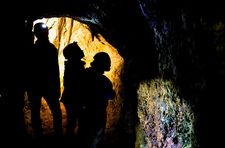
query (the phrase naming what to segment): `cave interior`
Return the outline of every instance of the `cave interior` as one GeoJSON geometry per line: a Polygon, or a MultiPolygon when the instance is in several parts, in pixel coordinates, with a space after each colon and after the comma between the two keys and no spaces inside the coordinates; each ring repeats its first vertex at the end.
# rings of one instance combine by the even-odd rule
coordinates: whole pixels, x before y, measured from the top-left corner
{"type": "MultiPolygon", "coordinates": [[[[13,77],[12,81],[16,82],[15,87],[11,90],[11,86],[6,83],[2,83],[1,88],[1,113],[12,108],[17,109],[16,114],[21,107],[18,99],[26,72],[26,49],[23,45],[28,46],[33,42],[31,35],[32,27],[35,20],[44,18],[61,17],[69,17],[88,26],[92,36],[97,38],[100,33],[108,43],[115,48],[124,61],[124,65],[120,74],[120,80],[122,84],[122,88],[119,92],[122,98],[117,120],[112,126],[109,131],[106,138],[106,148],[125,147],[129,148],[154,147],[162,147],[166,140],[162,141],[163,138],[157,137],[155,141],[153,133],[166,136],[165,131],[161,129],[166,119],[174,121],[178,142],[184,147],[208,147],[213,143],[215,147],[220,145],[223,139],[218,133],[223,133],[224,128],[223,115],[223,106],[225,75],[225,49],[224,26],[225,22],[222,1],[216,0],[210,3],[202,0],[198,1],[176,0],[169,1],[163,0],[126,0],[122,1],[118,0],[110,1],[112,0],[65,0],[57,2],[52,0],[35,0],[26,2],[26,12],[21,14],[19,18],[23,24],[21,28],[24,37],[23,44],[15,59],[16,65],[14,71],[18,77],[13,77]],[[174,109],[174,113],[168,111],[164,118],[163,110],[165,105],[168,108],[174,109]],[[4,96],[9,98],[10,102],[5,105],[4,96]],[[154,123],[145,124],[150,118],[155,120],[149,121],[154,123]],[[161,118],[158,122],[155,122],[158,116],[161,118]],[[2,89],[9,86],[10,90],[8,96],[8,88],[2,89]],[[156,100],[162,100],[158,105],[156,100]],[[149,91],[148,97],[144,94],[149,91]],[[18,93],[11,93],[12,90],[18,93]],[[154,108],[159,107],[159,110],[154,108]],[[169,106],[171,103],[173,107],[169,106]]],[[[23,133],[20,133],[20,123],[13,126],[16,127],[17,134],[13,134],[6,130],[6,132],[2,132],[3,137],[11,139],[14,137],[17,142],[25,144],[28,140],[23,143],[23,133]]],[[[10,115],[3,115],[2,118],[11,119],[10,115]]],[[[1,126],[6,126],[8,122],[1,126]]],[[[15,123],[20,119],[16,119],[15,123]]]]}

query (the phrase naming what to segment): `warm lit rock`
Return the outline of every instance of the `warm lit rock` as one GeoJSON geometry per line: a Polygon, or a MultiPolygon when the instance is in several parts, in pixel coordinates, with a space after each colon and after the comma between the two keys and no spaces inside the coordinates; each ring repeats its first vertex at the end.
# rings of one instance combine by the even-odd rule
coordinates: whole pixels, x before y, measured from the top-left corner
{"type": "MultiPolygon", "coordinates": [[[[111,70],[104,74],[113,82],[113,87],[116,92],[116,96],[114,100],[110,101],[107,110],[107,123],[106,127],[110,132],[110,128],[113,128],[116,124],[119,118],[120,118],[122,101],[123,101],[120,93],[122,86],[120,78],[120,74],[123,67],[123,58],[119,55],[118,51],[105,40],[104,37],[98,34],[98,38],[94,37],[92,41],[92,35],[88,26],[84,24],[70,18],[64,17],[58,18],[54,17],[56,18],[51,18],[47,19],[45,18],[35,21],[34,24],[38,22],[42,22],[46,23],[49,28],[49,38],[52,43],[58,48],[59,54],[60,81],[61,83],[61,94],[63,91],[63,86],[64,64],[65,59],[63,55],[63,50],[66,45],[75,41],[77,42],[80,47],[84,52],[85,56],[83,60],[86,62],[85,67],[89,67],[91,62],[93,61],[93,56],[97,53],[103,51],[109,54],[111,61],[111,70]]],[[[52,120],[51,113],[49,109],[45,100],[42,100],[41,115],[44,131],[47,135],[52,132],[52,120]]],[[[29,126],[30,120],[30,111],[27,103],[24,109],[25,114],[25,118],[27,125],[27,128],[31,134],[33,129],[29,126]]],[[[63,114],[63,125],[65,128],[66,122],[66,115],[64,106],[61,103],[61,107],[63,114]]]]}

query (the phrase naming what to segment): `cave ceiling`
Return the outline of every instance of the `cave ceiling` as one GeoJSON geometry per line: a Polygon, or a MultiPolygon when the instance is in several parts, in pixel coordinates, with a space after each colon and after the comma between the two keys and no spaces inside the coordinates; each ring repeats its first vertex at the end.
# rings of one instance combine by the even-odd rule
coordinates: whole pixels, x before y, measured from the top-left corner
{"type": "Polygon", "coordinates": [[[144,42],[148,43],[153,42],[152,35],[153,37],[153,30],[163,22],[172,23],[176,27],[177,22],[179,22],[180,18],[184,13],[190,20],[194,22],[194,19],[199,19],[203,18],[212,19],[220,18],[224,19],[222,5],[220,0],[216,0],[212,3],[205,2],[201,0],[197,2],[184,0],[180,1],[176,0],[169,2],[165,0],[117,0],[61,0],[57,1],[51,0],[36,0],[26,2],[26,11],[24,11],[25,19],[33,20],[48,17],[67,16],[75,19],[88,25],[93,35],[97,35],[99,33],[107,39],[110,44],[117,48],[121,55],[126,54],[127,48],[131,47],[129,51],[133,50],[135,52],[129,52],[134,55],[137,48],[145,50],[146,45],[144,42]],[[141,48],[138,46],[142,44],[141,48]]]}
{"type": "Polygon", "coordinates": [[[122,1],[118,0],[91,0],[93,1],[87,0],[65,0],[57,1],[50,0],[46,1],[42,0],[36,1],[38,2],[33,1],[26,3],[28,9],[25,15],[25,19],[35,20],[40,19],[44,17],[55,17],[66,16],[71,17],[75,19],[88,25],[93,35],[99,33],[105,37],[109,42],[121,52],[126,49],[121,48],[127,48],[126,44],[132,43],[134,39],[146,33],[146,30],[143,28],[149,29],[142,16],[142,13],[139,8],[138,1],[134,0],[126,0],[122,1]]]}

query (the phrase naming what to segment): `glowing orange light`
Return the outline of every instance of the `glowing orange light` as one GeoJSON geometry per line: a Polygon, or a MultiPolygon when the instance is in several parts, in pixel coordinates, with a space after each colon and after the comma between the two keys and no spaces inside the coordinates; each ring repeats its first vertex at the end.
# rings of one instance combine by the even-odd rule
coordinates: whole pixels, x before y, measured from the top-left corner
{"type": "MultiPolygon", "coordinates": [[[[80,47],[84,52],[85,56],[83,60],[86,62],[85,67],[89,67],[91,62],[93,61],[93,56],[98,52],[104,51],[104,52],[108,53],[111,59],[111,70],[105,74],[112,82],[115,90],[117,94],[115,99],[109,103],[107,111],[107,130],[116,123],[119,117],[120,112],[122,103],[122,99],[119,93],[122,85],[119,76],[123,67],[123,58],[119,54],[117,50],[112,46],[99,34],[98,35],[99,41],[95,36],[92,41],[92,36],[88,26],[70,18],[66,17],[54,18],[48,18],[50,19],[45,18],[35,21],[34,24],[38,22],[44,22],[48,26],[49,30],[49,38],[52,43],[58,48],[59,58],[60,77],[61,89],[61,93],[63,92],[63,88],[64,64],[65,59],[63,55],[63,50],[66,45],[75,41],[77,42],[80,47]]],[[[52,129],[52,121],[51,114],[46,102],[42,98],[42,105],[41,116],[43,123],[43,127],[46,133],[50,133],[52,129]]],[[[31,127],[29,127],[28,123],[30,123],[30,113],[29,108],[25,107],[24,111],[25,113],[25,118],[29,131],[32,131],[31,127]]],[[[64,106],[61,103],[61,107],[63,114],[63,125],[65,128],[66,120],[66,115],[64,106]]]]}

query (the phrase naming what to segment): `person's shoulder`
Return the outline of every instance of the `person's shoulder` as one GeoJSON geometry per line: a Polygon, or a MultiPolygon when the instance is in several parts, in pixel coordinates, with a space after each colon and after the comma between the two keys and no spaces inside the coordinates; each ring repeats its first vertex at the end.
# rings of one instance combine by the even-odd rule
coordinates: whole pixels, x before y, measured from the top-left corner
{"type": "Polygon", "coordinates": [[[104,83],[106,84],[104,85],[112,86],[112,82],[111,81],[107,76],[103,75],[102,74],[101,78],[103,82],[104,83]]]}
{"type": "Polygon", "coordinates": [[[49,45],[53,47],[53,48],[57,48],[56,47],[53,43],[49,42],[49,45]]]}
{"type": "Polygon", "coordinates": [[[106,81],[110,81],[111,82],[109,78],[105,75],[103,75],[105,74],[101,75],[104,80],[106,81]]]}
{"type": "Polygon", "coordinates": [[[54,43],[49,42],[49,47],[50,49],[58,51],[57,47],[53,44],[54,43]]]}

